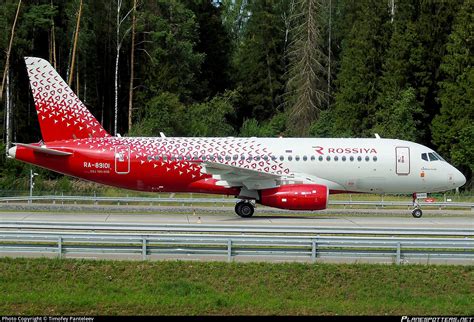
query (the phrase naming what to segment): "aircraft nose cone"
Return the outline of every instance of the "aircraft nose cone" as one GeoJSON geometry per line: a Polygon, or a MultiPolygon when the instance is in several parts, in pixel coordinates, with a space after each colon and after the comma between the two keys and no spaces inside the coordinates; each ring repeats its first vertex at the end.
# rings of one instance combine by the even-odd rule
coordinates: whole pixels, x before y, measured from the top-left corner
{"type": "Polygon", "coordinates": [[[11,148],[8,151],[8,156],[12,158],[15,158],[16,156],[16,154],[17,146],[15,146],[11,148]]]}
{"type": "Polygon", "coordinates": [[[466,182],[466,179],[464,175],[459,171],[457,171],[457,173],[455,175],[455,181],[458,186],[459,184],[458,188],[459,187],[463,186],[466,182]]]}

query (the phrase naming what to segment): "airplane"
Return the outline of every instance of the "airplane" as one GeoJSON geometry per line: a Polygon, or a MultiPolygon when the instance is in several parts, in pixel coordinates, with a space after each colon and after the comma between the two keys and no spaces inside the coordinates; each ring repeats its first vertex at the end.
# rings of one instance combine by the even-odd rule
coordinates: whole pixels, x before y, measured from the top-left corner
{"type": "Polygon", "coordinates": [[[280,209],[314,211],[327,209],[329,194],[342,193],[414,194],[413,217],[422,217],[422,211],[416,201],[416,193],[440,192],[461,187],[466,181],[465,176],[433,150],[417,143],[395,139],[376,138],[308,138],[170,137],[128,137],[112,136],[107,132],[68,86],[47,60],[34,57],[24,57],[43,139],[37,143],[17,143],[8,150],[9,157],[67,175],[103,184],[138,191],[203,193],[236,196],[235,212],[242,217],[252,217],[256,203],[280,209]]]}

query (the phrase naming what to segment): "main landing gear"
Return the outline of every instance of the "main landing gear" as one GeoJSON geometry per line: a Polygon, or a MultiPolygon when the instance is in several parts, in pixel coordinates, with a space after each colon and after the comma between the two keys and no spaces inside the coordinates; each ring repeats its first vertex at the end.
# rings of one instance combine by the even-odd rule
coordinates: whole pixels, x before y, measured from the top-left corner
{"type": "Polygon", "coordinates": [[[412,211],[412,216],[416,218],[418,218],[422,217],[422,211],[419,205],[417,200],[417,196],[416,193],[413,193],[413,203],[414,209],[412,211]]]}
{"type": "Polygon", "coordinates": [[[242,200],[235,205],[235,211],[240,217],[247,218],[251,217],[254,213],[254,206],[250,201],[246,200],[242,200]]]}

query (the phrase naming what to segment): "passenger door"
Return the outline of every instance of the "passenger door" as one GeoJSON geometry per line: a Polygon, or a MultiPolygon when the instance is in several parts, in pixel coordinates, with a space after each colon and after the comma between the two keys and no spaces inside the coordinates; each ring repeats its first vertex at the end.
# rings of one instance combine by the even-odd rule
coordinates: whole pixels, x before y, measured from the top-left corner
{"type": "Polygon", "coordinates": [[[118,174],[128,174],[130,171],[130,147],[126,145],[120,145],[115,147],[115,172],[118,174]]]}
{"type": "Polygon", "coordinates": [[[410,172],[410,152],[409,147],[396,147],[396,171],[397,175],[408,175],[410,172]]]}

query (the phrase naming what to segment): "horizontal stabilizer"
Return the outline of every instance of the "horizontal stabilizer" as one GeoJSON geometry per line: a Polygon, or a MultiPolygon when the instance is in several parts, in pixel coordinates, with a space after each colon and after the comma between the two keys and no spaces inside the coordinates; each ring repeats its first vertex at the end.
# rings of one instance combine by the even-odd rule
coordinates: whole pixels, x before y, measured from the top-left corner
{"type": "Polygon", "coordinates": [[[48,148],[44,146],[40,146],[28,144],[20,143],[12,143],[18,146],[34,150],[34,151],[46,154],[58,156],[69,156],[73,154],[70,152],[61,151],[53,149],[48,148]]]}

